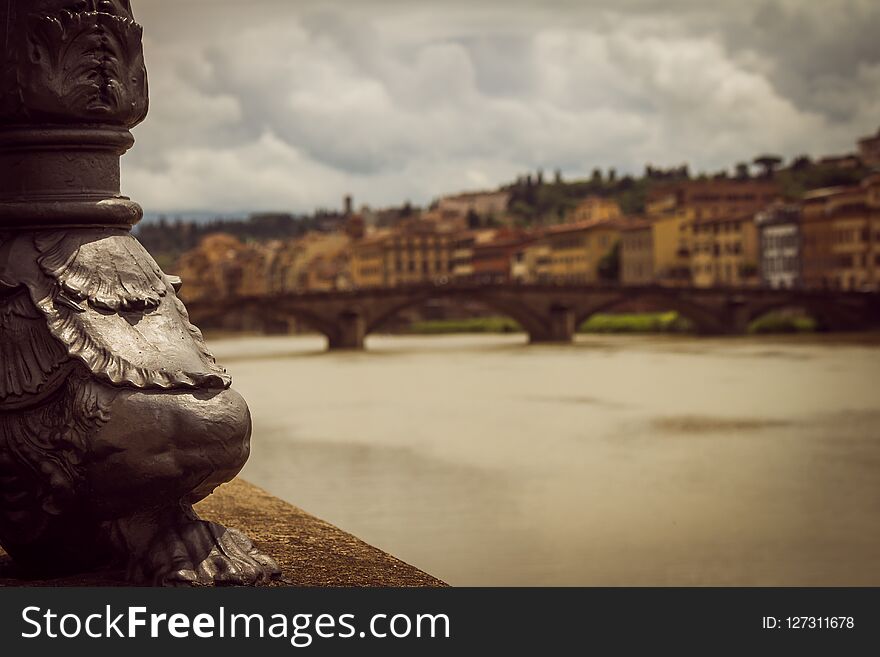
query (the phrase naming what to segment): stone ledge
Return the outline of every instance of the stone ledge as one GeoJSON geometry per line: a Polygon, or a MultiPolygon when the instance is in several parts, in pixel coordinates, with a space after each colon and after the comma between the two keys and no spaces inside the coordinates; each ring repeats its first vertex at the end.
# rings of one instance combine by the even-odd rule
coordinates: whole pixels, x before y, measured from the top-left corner
{"type": "MultiPolygon", "coordinates": [[[[202,517],[241,530],[250,537],[258,548],[276,559],[282,570],[282,578],[269,586],[326,587],[444,587],[445,583],[333,526],[293,506],[242,480],[236,480],[219,489],[196,507],[202,517]]],[[[0,549],[0,586],[125,586],[120,573],[99,573],[48,580],[29,580],[16,577],[15,567],[0,549]]]]}

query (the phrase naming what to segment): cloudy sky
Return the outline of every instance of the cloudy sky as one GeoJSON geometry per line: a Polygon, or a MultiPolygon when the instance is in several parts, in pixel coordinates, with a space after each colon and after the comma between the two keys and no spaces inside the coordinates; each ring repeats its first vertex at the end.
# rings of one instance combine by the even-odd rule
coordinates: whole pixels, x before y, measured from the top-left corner
{"type": "Polygon", "coordinates": [[[380,206],[409,200],[420,204],[449,191],[493,187],[527,170],[560,168],[569,176],[586,175],[596,166],[638,173],[647,162],[662,166],[689,162],[696,170],[715,170],[767,151],[787,156],[849,152],[856,138],[880,127],[880,6],[876,0],[533,0],[335,0],[133,0],[136,16],[144,26],[152,105],[149,119],[134,132],[139,143],[124,159],[124,192],[141,202],[148,212],[277,210],[304,211],[340,205],[342,194],[353,192],[357,202],[380,206]]]}

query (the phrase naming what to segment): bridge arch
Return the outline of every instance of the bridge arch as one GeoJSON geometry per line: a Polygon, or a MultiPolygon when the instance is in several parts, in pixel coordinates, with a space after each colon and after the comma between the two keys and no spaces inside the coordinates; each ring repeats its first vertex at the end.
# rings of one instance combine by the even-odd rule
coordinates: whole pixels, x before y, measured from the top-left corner
{"type": "Polygon", "coordinates": [[[373,312],[370,317],[365,327],[365,334],[372,333],[388,320],[406,309],[420,306],[432,300],[455,297],[478,302],[490,309],[514,320],[531,336],[545,333],[548,329],[545,319],[524,304],[519,304],[484,291],[477,289],[465,292],[452,288],[437,287],[436,289],[426,290],[405,298],[393,299],[373,312]]]}
{"type": "Polygon", "coordinates": [[[806,312],[816,322],[818,330],[843,330],[849,328],[859,328],[867,318],[862,316],[858,311],[848,307],[840,301],[826,296],[814,298],[808,295],[792,298],[783,297],[753,304],[749,307],[744,328],[748,327],[757,320],[772,313],[788,309],[800,309],[806,312]]]}
{"type": "Polygon", "coordinates": [[[282,299],[274,300],[270,298],[240,298],[234,300],[214,302],[202,300],[187,303],[188,311],[194,322],[198,324],[210,325],[234,313],[254,320],[257,324],[262,325],[267,333],[272,332],[272,326],[288,325],[290,319],[296,319],[332,340],[338,328],[322,316],[299,305],[287,303],[282,299]]]}
{"type": "Polygon", "coordinates": [[[705,334],[717,334],[727,332],[728,328],[722,319],[714,309],[696,302],[684,299],[675,292],[675,288],[661,288],[646,290],[628,290],[622,287],[618,294],[580,311],[577,316],[576,321],[578,327],[595,315],[601,313],[607,312],[626,303],[639,302],[649,302],[656,303],[664,309],[673,311],[692,322],[698,333],[705,334]]]}

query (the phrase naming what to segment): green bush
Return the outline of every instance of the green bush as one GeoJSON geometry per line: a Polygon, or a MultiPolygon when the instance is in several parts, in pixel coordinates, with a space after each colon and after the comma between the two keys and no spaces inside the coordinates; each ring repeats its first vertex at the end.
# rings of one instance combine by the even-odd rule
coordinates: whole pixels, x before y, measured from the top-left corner
{"type": "Polygon", "coordinates": [[[770,313],[756,320],[749,325],[748,332],[752,334],[795,333],[802,333],[815,332],[817,328],[816,321],[808,317],[797,315],[778,313],[770,313]]]}
{"type": "Polygon", "coordinates": [[[582,324],[579,328],[579,332],[584,333],[678,333],[689,332],[693,330],[692,323],[675,311],[659,313],[617,314],[596,314],[582,324]]]}

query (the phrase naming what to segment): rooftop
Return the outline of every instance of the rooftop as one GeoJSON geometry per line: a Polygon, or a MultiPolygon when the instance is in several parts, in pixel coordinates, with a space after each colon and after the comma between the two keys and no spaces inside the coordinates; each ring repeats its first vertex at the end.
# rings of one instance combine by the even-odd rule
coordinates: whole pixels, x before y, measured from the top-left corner
{"type": "Polygon", "coordinates": [[[549,237],[562,234],[587,231],[604,228],[618,230],[626,223],[619,219],[594,219],[583,221],[550,226],[544,229],[544,234],[549,237]]]}

